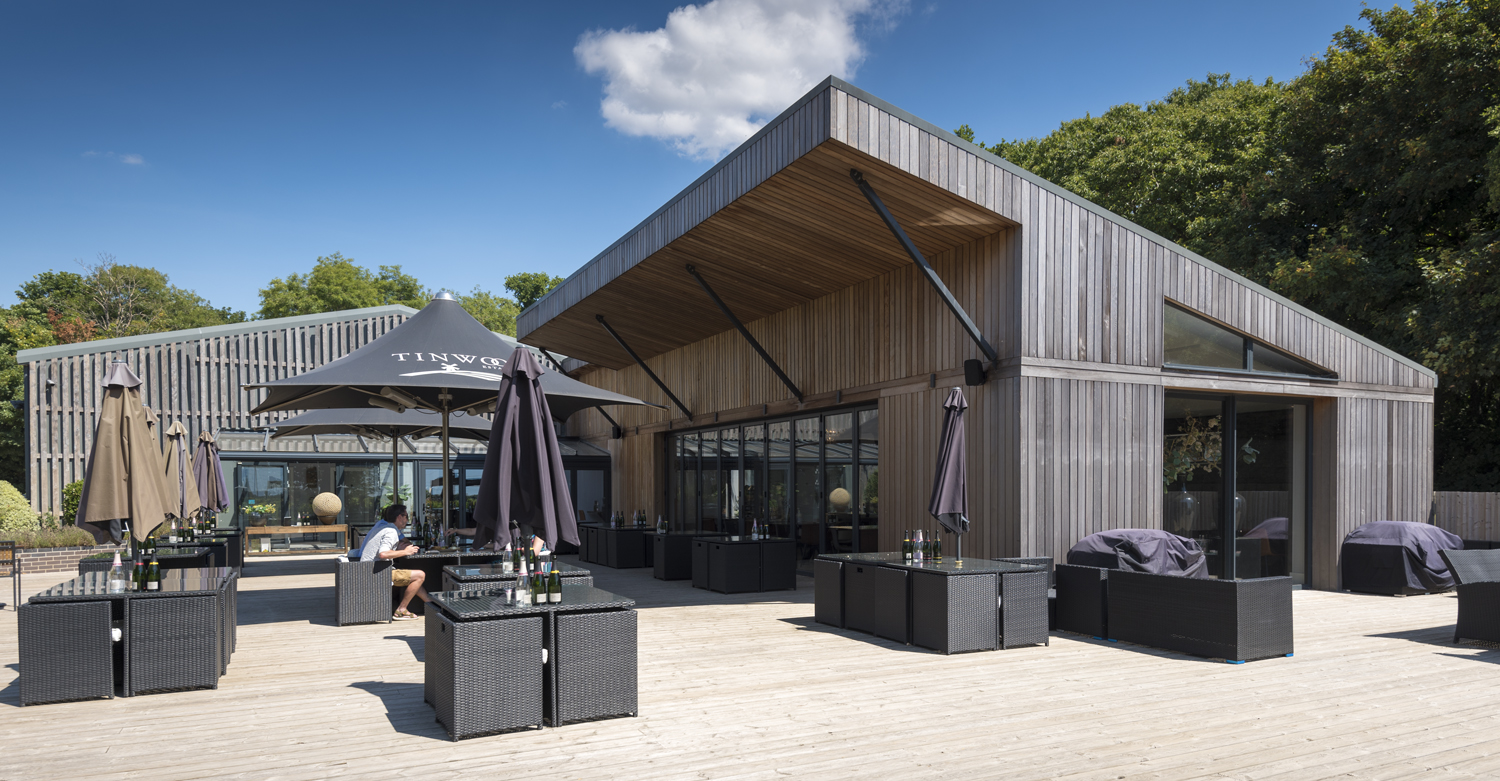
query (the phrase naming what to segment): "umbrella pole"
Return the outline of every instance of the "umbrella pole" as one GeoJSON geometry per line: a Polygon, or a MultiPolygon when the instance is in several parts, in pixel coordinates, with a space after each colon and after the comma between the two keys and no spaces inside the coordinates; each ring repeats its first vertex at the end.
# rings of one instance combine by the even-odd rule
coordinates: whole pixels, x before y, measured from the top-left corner
{"type": "Polygon", "coordinates": [[[399,471],[398,454],[399,438],[393,428],[391,432],[392,448],[392,472],[391,476],[392,482],[392,495],[390,501],[392,505],[399,503],[399,471]]]}
{"type": "MultiPolygon", "coordinates": [[[[438,528],[438,538],[439,542],[445,541],[445,532],[449,522],[450,504],[450,459],[449,440],[450,436],[448,402],[452,397],[444,388],[439,397],[442,401],[441,440],[443,458],[442,519],[438,528]]],[[[429,541],[432,546],[440,543],[429,541]]]]}

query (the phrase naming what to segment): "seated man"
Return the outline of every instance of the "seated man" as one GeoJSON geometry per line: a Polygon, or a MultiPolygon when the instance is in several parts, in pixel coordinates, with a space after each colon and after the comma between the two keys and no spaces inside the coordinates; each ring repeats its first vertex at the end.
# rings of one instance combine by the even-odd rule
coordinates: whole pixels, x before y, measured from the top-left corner
{"type": "MultiPolygon", "coordinates": [[[[382,520],[373,526],[368,534],[360,557],[360,561],[388,560],[413,555],[421,551],[419,547],[402,538],[402,532],[408,523],[408,514],[404,505],[396,504],[385,509],[382,520]]],[[[425,602],[431,601],[423,586],[425,571],[400,569],[392,568],[392,585],[406,588],[399,606],[393,615],[393,620],[411,620],[418,617],[407,609],[413,597],[419,597],[425,602]]]]}

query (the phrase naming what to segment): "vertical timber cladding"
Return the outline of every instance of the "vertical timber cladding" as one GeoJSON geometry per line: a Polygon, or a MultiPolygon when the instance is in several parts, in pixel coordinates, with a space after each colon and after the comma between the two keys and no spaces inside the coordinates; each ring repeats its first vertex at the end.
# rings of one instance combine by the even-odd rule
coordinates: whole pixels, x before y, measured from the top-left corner
{"type": "Polygon", "coordinates": [[[1432,403],[1346,397],[1320,400],[1314,408],[1313,536],[1311,577],[1313,587],[1323,589],[1339,588],[1338,558],[1343,538],[1358,526],[1378,520],[1429,521],[1434,510],[1432,430],[1434,409],[1432,403]]]}
{"type": "MultiPolygon", "coordinates": [[[[1163,386],[1219,392],[1286,394],[1313,400],[1313,581],[1325,589],[1336,576],[1336,541],[1371,513],[1423,519],[1430,502],[1433,374],[1152,233],[1062,190],[834,79],[797,109],[829,112],[811,124],[815,137],[794,149],[836,156],[892,188],[916,179],[976,204],[1020,226],[931,259],[981,330],[1002,352],[1002,366],[982,390],[1015,414],[1012,424],[991,420],[985,426],[1013,425],[1011,444],[990,452],[1018,504],[987,508],[985,552],[1060,555],[1077,538],[1106,527],[1159,525],[1163,386]],[[1187,378],[1162,374],[1162,301],[1170,300],[1338,374],[1340,382],[1325,384],[1187,378]],[[959,271],[942,265],[985,240],[1005,245],[993,254],[993,268],[967,264],[959,271]]],[[[977,353],[933,294],[909,287],[915,273],[895,271],[749,324],[750,329],[809,396],[808,409],[831,403],[826,396],[842,388],[845,403],[881,397],[883,439],[903,437],[911,449],[934,417],[916,409],[924,373],[949,371],[977,353]]],[[[726,332],[666,352],[648,361],[706,425],[716,409],[729,419],[790,412],[778,382],[725,323],[726,332]]],[[[768,161],[755,139],[726,158],[728,166],[752,166],[758,175],[682,221],[646,223],[522,316],[522,331],[529,334],[588,298],[773,174],[786,160],[768,161]]],[[[926,474],[902,474],[900,487],[885,479],[882,519],[898,528],[925,517],[926,474]]],[[[635,368],[613,371],[588,368],[579,378],[644,399],[660,397],[635,368]]],[[[631,409],[621,424],[666,427],[667,412],[631,409]]],[[[602,437],[608,429],[594,412],[573,421],[579,434],[602,437]]],[[[692,188],[661,212],[686,216],[685,204],[707,204],[692,188]]],[[[882,443],[882,472],[895,472],[894,447],[882,443]]]]}
{"type": "Polygon", "coordinates": [[[243,390],[243,385],[295,375],[341,356],[381,336],[405,320],[414,311],[404,307],[382,307],[375,310],[361,310],[100,341],[36,350],[40,357],[20,356],[28,365],[27,453],[30,469],[29,496],[37,512],[57,512],[61,508],[63,486],[83,478],[103,396],[100,380],[113,359],[124,359],[141,378],[143,402],[158,412],[162,420],[158,436],[174,421],[182,420],[195,447],[198,434],[228,428],[256,428],[295,414],[291,412],[248,415],[262,393],[243,390]]]}
{"type": "MultiPolygon", "coordinates": [[[[944,397],[950,387],[963,384],[963,360],[983,357],[915,266],[906,266],[745,325],[804,392],[806,411],[878,400],[881,416],[881,547],[898,546],[901,529],[931,527],[936,523],[926,512],[944,397]],[[937,388],[929,388],[929,375],[939,374],[937,388]]],[[[724,332],[647,360],[647,364],[697,414],[693,421],[674,420],[674,429],[712,426],[716,410],[721,424],[764,417],[797,413],[796,400],[726,320],[724,332]]],[[[1015,381],[996,377],[982,387],[964,388],[970,405],[967,427],[973,530],[965,539],[965,553],[1014,553],[1014,511],[1013,488],[1013,421],[1000,410],[1014,410],[1015,381]]],[[[597,411],[585,410],[569,419],[570,432],[610,451],[615,459],[612,501],[623,510],[645,509],[652,518],[669,510],[660,503],[667,472],[659,471],[670,412],[645,406],[610,410],[626,434],[621,440],[610,440],[610,425],[597,411]]],[[[928,259],[984,334],[1005,335],[1013,280],[1014,231],[1006,229],[928,259]]],[[[574,375],[584,382],[650,401],[666,401],[638,366],[616,371],[589,365],[574,375]]]]}

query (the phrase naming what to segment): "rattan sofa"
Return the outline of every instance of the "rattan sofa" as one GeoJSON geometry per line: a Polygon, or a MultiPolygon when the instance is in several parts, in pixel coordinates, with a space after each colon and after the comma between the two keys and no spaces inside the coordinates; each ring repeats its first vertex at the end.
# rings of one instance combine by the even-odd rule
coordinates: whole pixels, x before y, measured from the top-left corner
{"type": "Polygon", "coordinates": [[[1466,550],[1457,551],[1439,551],[1457,583],[1458,612],[1454,635],[1454,643],[1464,639],[1500,642],[1500,550],[1466,550]]]}
{"type": "Polygon", "coordinates": [[[1078,633],[1101,639],[1109,637],[1108,592],[1108,579],[1112,570],[1080,565],[1056,564],[1053,570],[1056,599],[1054,629],[1078,633]]]}
{"type": "Polygon", "coordinates": [[[1293,655],[1292,579],[1286,576],[1237,580],[1202,579],[1119,570],[1108,572],[1107,605],[1107,638],[1238,663],[1255,659],[1293,655]]]}

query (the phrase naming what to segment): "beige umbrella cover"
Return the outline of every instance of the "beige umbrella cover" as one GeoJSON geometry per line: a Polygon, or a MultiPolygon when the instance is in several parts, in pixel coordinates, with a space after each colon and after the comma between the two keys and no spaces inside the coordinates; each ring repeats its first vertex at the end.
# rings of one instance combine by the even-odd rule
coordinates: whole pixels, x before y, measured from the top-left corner
{"type": "Polygon", "coordinates": [[[129,521],[132,535],[143,542],[166,518],[172,502],[165,491],[164,467],[157,439],[147,426],[147,415],[139,396],[140,379],[122,361],[110,366],[104,382],[106,388],[86,474],[77,519],[78,526],[91,528],[97,540],[119,534],[112,521],[129,521]]]}
{"type": "Polygon", "coordinates": [[[187,439],[189,432],[180,421],[175,421],[166,433],[167,439],[167,450],[165,475],[169,492],[174,492],[177,499],[171,506],[168,514],[180,519],[189,519],[200,509],[201,505],[187,439]]]}

